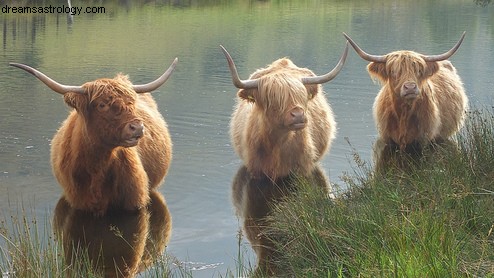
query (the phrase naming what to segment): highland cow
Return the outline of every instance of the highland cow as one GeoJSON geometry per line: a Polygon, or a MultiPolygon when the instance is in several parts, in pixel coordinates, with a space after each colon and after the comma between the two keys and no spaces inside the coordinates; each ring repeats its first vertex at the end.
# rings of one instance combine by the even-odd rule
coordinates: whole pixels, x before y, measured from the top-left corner
{"type": "Polygon", "coordinates": [[[464,90],[462,82],[456,70],[450,61],[446,60],[456,52],[464,39],[465,32],[460,39],[452,49],[440,55],[425,55],[411,51],[395,51],[385,55],[371,55],[363,51],[348,35],[344,35],[362,59],[370,61],[367,69],[371,77],[380,81],[382,87],[375,100],[373,108],[374,117],[380,139],[387,143],[396,144],[402,151],[411,145],[424,146],[432,142],[442,142],[457,132],[463,124],[468,104],[468,100],[464,90]]]}
{"type": "Polygon", "coordinates": [[[133,210],[145,207],[149,202],[149,190],[158,187],[167,173],[171,161],[172,145],[166,122],[158,111],[157,104],[149,93],[159,87],[169,78],[177,63],[177,58],[163,75],[154,81],[144,85],[133,85],[126,76],[119,74],[113,79],[101,79],[78,86],[69,86],[58,83],[34,68],[21,64],[11,63],[12,66],[18,67],[32,74],[54,91],[63,95],[65,102],[74,109],[56,133],[51,143],[51,161],[53,173],[63,189],[66,200],[74,209],[87,210],[102,216],[110,208],[122,208],[128,210],[133,210]]]}
{"type": "Polygon", "coordinates": [[[335,69],[324,75],[316,76],[310,69],[297,67],[292,61],[287,58],[280,59],[252,74],[249,80],[240,80],[234,62],[226,50],[221,47],[227,59],[232,76],[233,84],[239,89],[236,107],[233,113],[230,128],[231,138],[236,152],[240,157],[251,174],[258,177],[263,174],[273,179],[286,176],[293,172],[302,175],[306,175],[312,172],[316,164],[328,150],[335,136],[336,128],[333,112],[322,91],[320,84],[327,82],[335,78],[342,68],[348,52],[348,43],[335,69]]]}

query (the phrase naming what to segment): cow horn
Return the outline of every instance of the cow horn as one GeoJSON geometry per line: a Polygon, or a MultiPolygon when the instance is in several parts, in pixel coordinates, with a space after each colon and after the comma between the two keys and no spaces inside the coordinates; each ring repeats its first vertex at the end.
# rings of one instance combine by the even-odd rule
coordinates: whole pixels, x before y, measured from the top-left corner
{"type": "Polygon", "coordinates": [[[377,62],[382,63],[386,62],[386,56],[382,55],[372,55],[367,53],[360,48],[347,34],[343,32],[343,34],[355,50],[359,56],[365,60],[372,62],[377,62]]]}
{"type": "Polygon", "coordinates": [[[342,69],[346,59],[348,52],[348,40],[346,43],[345,49],[337,65],[328,73],[324,75],[311,77],[305,77],[302,79],[302,83],[307,85],[312,84],[320,84],[328,82],[335,78],[337,75],[341,70],[342,69]]]}
{"type": "Polygon", "coordinates": [[[133,85],[133,88],[136,93],[142,93],[151,92],[155,90],[164,84],[170,76],[174,70],[178,62],[178,58],[175,58],[171,65],[169,67],[165,72],[165,73],[155,80],[149,83],[140,85],[133,85]]]}
{"type": "Polygon", "coordinates": [[[223,52],[227,60],[232,77],[233,84],[238,88],[241,89],[251,89],[258,88],[258,80],[256,79],[242,80],[239,78],[237,70],[233,60],[230,55],[225,48],[221,45],[220,44],[221,49],[223,52]]]}
{"type": "Polygon", "coordinates": [[[464,31],[461,37],[454,47],[448,51],[442,54],[436,55],[432,55],[424,56],[424,60],[428,62],[433,62],[445,60],[452,56],[458,49],[460,46],[465,36],[466,32],[467,31],[464,31]]]}
{"type": "Polygon", "coordinates": [[[61,84],[55,81],[47,76],[41,72],[29,66],[23,64],[15,63],[9,63],[9,65],[22,69],[28,72],[36,77],[51,89],[56,92],[62,94],[64,94],[68,92],[83,93],[84,93],[84,88],[81,86],[70,86],[61,84]]]}

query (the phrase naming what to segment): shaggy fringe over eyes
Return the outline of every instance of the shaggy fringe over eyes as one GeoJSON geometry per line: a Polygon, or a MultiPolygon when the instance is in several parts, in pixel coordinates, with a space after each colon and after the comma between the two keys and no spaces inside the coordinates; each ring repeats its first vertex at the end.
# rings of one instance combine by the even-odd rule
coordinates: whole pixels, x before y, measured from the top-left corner
{"type": "Polygon", "coordinates": [[[99,98],[103,96],[108,95],[108,92],[118,92],[121,96],[123,95],[135,98],[135,93],[132,87],[131,83],[126,75],[119,74],[113,79],[99,79],[95,81],[85,84],[86,89],[89,93],[89,97],[90,103],[99,98]]]}
{"type": "Polygon", "coordinates": [[[390,77],[394,79],[400,84],[410,80],[411,77],[412,80],[418,76],[421,80],[424,76],[427,64],[419,54],[407,51],[407,52],[394,53],[388,56],[386,66],[386,71],[392,76],[390,77]]]}
{"type": "Polygon", "coordinates": [[[299,106],[306,107],[309,95],[305,86],[300,79],[288,74],[282,73],[278,73],[261,77],[259,81],[259,89],[254,91],[254,97],[257,103],[266,110],[271,109],[285,111],[297,105],[299,106]]]}

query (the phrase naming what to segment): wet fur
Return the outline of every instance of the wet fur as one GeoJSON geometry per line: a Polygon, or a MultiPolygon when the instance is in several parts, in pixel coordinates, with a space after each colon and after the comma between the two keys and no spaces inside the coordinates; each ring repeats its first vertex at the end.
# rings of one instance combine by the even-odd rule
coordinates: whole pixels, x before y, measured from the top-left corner
{"type": "Polygon", "coordinates": [[[459,130],[463,124],[468,104],[468,100],[461,80],[452,64],[448,60],[437,62],[425,62],[420,54],[410,51],[397,51],[388,54],[386,63],[379,63],[371,62],[367,68],[371,77],[380,81],[382,87],[374,102],[374,117],[379,135],[385,142],[397,144],[402,149],[411,144],[417,143],[422,145],[432,141],[441,141],[447,139],[459,130]],[[410,101],[400,97],[400,88],[406,81],[415,81],[420,91],[416,99],[410,101]]]}
{"type": "Polygon", "coordinates": [[[52,141],[51,158],[53,172],[64,191],[64,195],[70,205],[77,209],[88,210],[101,215],[110,207],[119,207],[129,210],[134,210],[146,206],[149,202],[149,190],[157,187],[163,180],[168,170],[171,160],[171,140],[166,123],[158,111],[157,106],[150,94],[137,94],[132,90],[130,81],[124,75],[119,75],[114,79],[102,79],[84,84],[86,94],[66,93],[63,98],[67,104],[74,108],[55,135],[52,141]],[[144,135],[135,147],[121,147],[121,129],[128,122],[138,118],[144,122],[144,135]],[[100,113],[97,106],[102,102],[109,104],[108,113],[100,113]]]}
{"type": "Polygon", "coordinates": [[[289,175],[292,172],[303,174],[309,174],[314,168],[315,164],[329,149],[336,132],[336,125],[332,111],[324,96],[320,85],[310,85],[306,86],[301,83],[301,77],[314,76],[313,72],[304,68],[299,68],[286,58],[275,61],[265,69],[260,69],[251,75],[251,79],[259,78],[259,89],[239,90],[236,107],[233,113],[230,128],[230,133],[235,150],[251,173],[255,176],[266,175],[273,179],[289,175]],[[308,122],[304,129],[295,131],[290,130],[283,126],[283,118],[287,111],[296,106],[301,107],[305,112],[308,122]]]}

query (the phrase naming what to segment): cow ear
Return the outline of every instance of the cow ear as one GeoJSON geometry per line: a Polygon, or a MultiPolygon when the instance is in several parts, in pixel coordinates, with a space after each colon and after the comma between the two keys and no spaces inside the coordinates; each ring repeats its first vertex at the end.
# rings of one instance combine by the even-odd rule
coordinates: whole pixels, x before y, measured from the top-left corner
{"type": "Polygon", "coordinates": [[[64,94],[64,101],[71,107],[77,110],[78,112],[83,113],[87,110],[88,104],[88,99],[86,94],[84,94],[68,92],[64,94]]]}
{"type": "Polygon", "coordinates": [[[306,85],[307,91],[310,99],[314,98],[319,91],[320,91],[319,88],[321,85],[317,84],[312,85],[312,84],[310,85],[306,85]]]}
{"type": "Polygon", "coordinates": [[[436,73],[439,69],[439,63],[437,62],[426,62],[427,66],[425,71],[425,75],[427,76],[431,76],[436,73]]]}
{"type": "Polygon", "coordinates": [[[372,62],[368,64],[367,69],[369,73],[373,78],[377,78],[381,80],[384,80],[388,78],[388,74],[386,70],[386,63],[376,62],[372,62]]]}
{"type": "Polygon", "coordinates": [[[241,98],[246,100],[250,102],[255,102],[255,99],[253,94],[253,90],[251,89],[242,89],[240,90],[239,90],[237,95],[241,98]]]}

